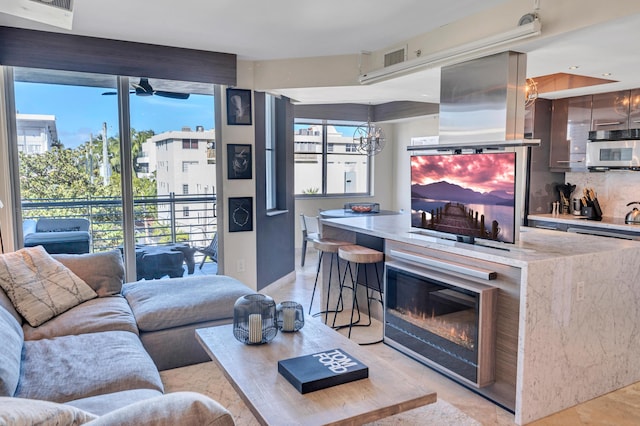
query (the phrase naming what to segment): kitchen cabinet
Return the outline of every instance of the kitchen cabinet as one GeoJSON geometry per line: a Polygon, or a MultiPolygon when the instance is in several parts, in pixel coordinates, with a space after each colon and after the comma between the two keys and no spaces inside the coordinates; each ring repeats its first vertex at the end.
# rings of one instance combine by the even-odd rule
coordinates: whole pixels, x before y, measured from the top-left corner
{"type": "Polygon", "coordinates": [[[564,174],[551,171],[549,167],[551,131],[552,100],[538,98],[534,104],[527,107],[525,111],[525,138],[540,139],[540,145],[528,147],[529,154],[528,171],[526,178],[527,196],[525,200],[525,209],[527,213],[547,213],[551,211],[552,203],[558,199],[558,193],[553,189],[558,184],[564,183],[564,174]]]}
{"type": "Polygon", "coordinates": [[[592,119],[592,95],[573,97],[553,100],[551,126],[551,138],[549,166],[552,171],[587,171],[586,164],[586,146],[592,119]]]}
{"type": "Polygon", "coordinates": [[[640,128],[640,89],[635,89],[630,91],[630,100],[629,123],[629,129],[636,129],[640,128]]]}
{"type": "Polygon", "coordinates": [[[629,128],[630,99],[630,90],[623,91],[604,93],[593,95],[591,126],[591,130],[595,131],[612,130],[625,130],[629,128]]]}

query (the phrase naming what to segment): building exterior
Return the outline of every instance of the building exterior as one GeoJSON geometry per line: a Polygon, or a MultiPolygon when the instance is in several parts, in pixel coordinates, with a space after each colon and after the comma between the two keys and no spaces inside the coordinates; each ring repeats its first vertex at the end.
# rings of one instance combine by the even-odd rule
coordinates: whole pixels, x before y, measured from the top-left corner
{"type": "MultiPolygon", "coordinates": [[[[177,199],[215,195],[216,164],[215,153],[215,133],[214,129],[206,131],[199,125],[195,131],[187,127],[177,131],[170,131],[155,135],[147,140],[142,147],[142,155],[136,159],[139,170],[138,177],[151,177],[155,173],[158,198],[173,196],[177,199]]],[[[205,217],[202,203],[190,203],[186,201],[182,203],[176,202],[175,221],[192,223],[200,215],[205,217]]],[[[160,207],[161,214],[169,215],[168,211],[160,207]]],[[[215,208],[207,203],[207,208],[215,208]]]]}
{"type": "Polygon", "coordinates": [[[53,144],[58,142],[58,138],[56,124],[56,118],[54,115],[34,114],[18,114],[16,116],[17,140],[18,151],[30,154],[34,154],[43,153],[49,150],[53,144]]]}

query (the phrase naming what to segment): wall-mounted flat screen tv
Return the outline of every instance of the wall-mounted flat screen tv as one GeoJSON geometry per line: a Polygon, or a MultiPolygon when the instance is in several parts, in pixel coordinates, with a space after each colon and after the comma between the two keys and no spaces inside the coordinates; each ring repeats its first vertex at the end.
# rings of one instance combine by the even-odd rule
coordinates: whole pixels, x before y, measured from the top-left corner
{"type": "Polygon", "coordinates": [[[411,157],[411,201],[412,227],[435,231],[452,235],[459,241],[473,242],[475,238],[511,243],[515,243],[516,221],[516,152],[500,152],[494,153],[415,155],[411,157]]]}

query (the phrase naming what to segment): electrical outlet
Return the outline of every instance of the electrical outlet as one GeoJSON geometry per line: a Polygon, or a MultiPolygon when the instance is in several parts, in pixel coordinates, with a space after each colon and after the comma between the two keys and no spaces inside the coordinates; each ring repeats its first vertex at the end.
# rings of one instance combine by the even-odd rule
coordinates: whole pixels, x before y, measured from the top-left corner
{"type": "Polygon", "coordinates": [[[582,301],[584,298],[584,283],[585,282],[581,281],[577,283],[576,288],[576,301],[582,301]]]}
{"type": "Polygon", "coordinates": [[[238,259],[237,262],[237,272],[245,272],[245,260],[243,259],[238,259]]]}

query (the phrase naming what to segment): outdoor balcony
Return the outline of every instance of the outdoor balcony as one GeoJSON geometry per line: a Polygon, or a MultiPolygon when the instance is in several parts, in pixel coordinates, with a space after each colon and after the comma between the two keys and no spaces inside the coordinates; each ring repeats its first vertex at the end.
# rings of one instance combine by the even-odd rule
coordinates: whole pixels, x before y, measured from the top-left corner
{"type": "MultiPolygon", "coordinates": [[[[134,208],[135,230],[137,252],[145,248],[172,247],[176,245],[187,246],[192,249],[204,249],[210,245],[217,231],[216,196],[210,194],[176,195],[172,193],[166,196],[134,198],[134,208]]],[[[85,199],[22,199],[22,220],[46,218],[68,219],[83,218],[89,220],[90,252],[97,252],[115,249],[122,249],[124,240],[122,199],[116,197],[93,197],[85,199]]],[[[189,250],[185,255],[185,261],[190,254],[195,262],[195,274],[217,274],[217,264],[197,250],[189,250]],[[204,264],[199,268],[204,259],[204,264]]],[[[188,267],[184,264],[184,275],[188,274],[188,267]]],[[[139,263],[142,257],[137,255],[139,263]]]]}

